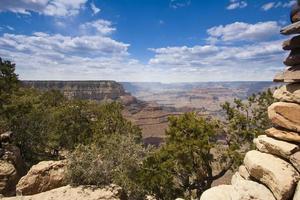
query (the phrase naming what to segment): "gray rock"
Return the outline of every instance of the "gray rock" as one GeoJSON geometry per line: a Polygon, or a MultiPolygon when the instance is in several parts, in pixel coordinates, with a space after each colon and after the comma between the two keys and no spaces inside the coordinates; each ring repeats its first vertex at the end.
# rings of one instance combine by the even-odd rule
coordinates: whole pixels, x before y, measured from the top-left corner
{"type": "Polygon", "coordinates": [[[300,47],[300,36],[296,36],[291,39],[284,41],[282,46],[284,50],[288,50],[299,49],[300,47]]]}
{"type": "Polygon", "coordinates": [[[286,35],[299,34],[300,32],[300,22],[295,22],[297,23],[294,23],[285,27],[281,29],[280,33],[284,35],[286,35]]]}
{"type": "Polygon", "coordinates": [[[300,64],[300,51],[299,49],[296,49],[292,50],[287,58],[285,59],[284,64],[288,66],[296,66],[300,64]]]}

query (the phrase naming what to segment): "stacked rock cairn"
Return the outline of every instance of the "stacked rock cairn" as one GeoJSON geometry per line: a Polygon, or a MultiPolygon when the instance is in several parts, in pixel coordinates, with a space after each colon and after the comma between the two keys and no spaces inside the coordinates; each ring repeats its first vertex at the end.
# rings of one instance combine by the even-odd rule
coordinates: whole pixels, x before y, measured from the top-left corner
{"type": "Polygon", "coordinates": [[[292,10],[291,15],[291,20],[292,24],[282,29],[280,34],[287,35],[299,35],[293,37],[283,43],[283,49],[291,51],[289,55],[284,62],[287,67],[285,71],[275,76],[274,81],[285,84],[274,92],[274,97],[279,101],[271,105],[268,109],[268,115],[274,127],[265,131],[265,135],[261,135],[253,140],[257,150],[248,151],[244,159],[244,163],[233,176],[231,181],[231,185],[222,185],[209,189],[203,193],[201,200],[248,200],[252,199],[259,200],[300,200],[300,0],[299,0],[292,10]]]}

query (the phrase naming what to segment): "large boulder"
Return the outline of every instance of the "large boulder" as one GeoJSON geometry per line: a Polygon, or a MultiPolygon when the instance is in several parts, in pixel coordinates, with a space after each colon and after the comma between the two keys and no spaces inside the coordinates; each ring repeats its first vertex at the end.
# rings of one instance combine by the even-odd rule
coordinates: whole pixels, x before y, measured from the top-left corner
{"type": "Polygon", "coordinates": [[[283,141],[277,140],[273,138],[269,137],[265,135],[261,135],[254,139],[254,143],[259,151],[263,152],[268,153],[282,157],[286,159],[288,159],[290,155],[294,154],[295,152],[299,151],[299,146],[294,144],[283,141]]]}
{"type": "Polygon", "coordinates": [[[10,163],[2,160],[0,160],[0,194],[4,195],[5,196],[9,196],[14,195],[16,185],[19,179],[18,176],[16,169],[13,164],[10,163]]]}
{"type": "Polygon", "coordinates": [[[233,185],[221,185],[210,189],[205,191],[202,195],[200,199],[201,200],[255,200],[276,200],[275,198],[269,189],[263,185],[255,182],[253,181],[245,180],[237,174],[233,176],[233,185]]]}
{"type": "Polygon", "coordinates": [[[295,84],[291,84],[285,85],[275,90],[273,94],[273,97],[283,102],[289,102],[300,103],[300,83],[293,83],[295,84]]]}
{"type": "Polygon", "coordinates": [[[4,195],[5,196],[10,196],[15,194],[16,183],[17,184],[19,180],[25,172],[25,165],[22,159],[20,151],[18,147],[12,145],[7,142],[3,142],[3,140],[7,141],[6,133],[1,135],[2,140],[1,144],[2,144],[0,160],[1,164],[0,165],[0,194],[4,195]]]}
{"type": "Polygon", "coordinates": [[[285,161],[279,158],[272,155],[253,150],[247,153],[244,160],[244,163],[250,175],[267,186],[273,193],[276,199],[285,200],[290,199],[293,195],[297,183],[299,179],[299,174],[292,165],[285,161]]]}
{"type": "Polygon", "coordinates": [[[265,132],[267,136],[273,137],[281,140],[293,142],[298,142],[299,144],[300,140],[300,135],[298,133],[290,131],[283,130],[275,128],[271,128],[265,131],[265,132]]]}
{"type": "Polygon", "coordinates": [[[84,200],[120,200],[121,192],[121,188],[117,186],[113,185],[105,188],[99,188],[88,186],[71,187],[70,185],[66,186],[55,189],[34,195],[30,196],[15,197],[7,198],[3,198],[3,200],[21,200],[19,199],[26,200],[84,200]]]}
{"type": "Polygon", "coordinates": [[[300,132],[300,105],[295,103],[276,102],[278,103],[273,103],[268,109],[268,114],[271,121],[276,125],[293,131],[300,132]]]}
{"type": "Polygon", "coordinates": [[[202,195],[200,199],[201,200],[232,200],[232,194],[236,194],[235,193],[233,186],[229,185],[222,185],[214,187],[213,187],[205,191],[202,195]]]}
{"type": "Polygon", "coordinates": [[[43,161],[33,166],[32,167],[25,176],[21,178],[16,187],[16,190],[17,194],[28,195],[36,194],[66,185],[66,161],[64,160],[62,161],[43,161]]]}
{"type": "Polygon", "coordinates": [[[254,200],[252,199],[261,200],[276,200],[271,191],[265,186],[256,182],[248,180],[244,180],[243,178],[235,178],[233,182],[232,183],[233,188],[235,192],[236,193],[232,193],[232,200],[254,200]]]}

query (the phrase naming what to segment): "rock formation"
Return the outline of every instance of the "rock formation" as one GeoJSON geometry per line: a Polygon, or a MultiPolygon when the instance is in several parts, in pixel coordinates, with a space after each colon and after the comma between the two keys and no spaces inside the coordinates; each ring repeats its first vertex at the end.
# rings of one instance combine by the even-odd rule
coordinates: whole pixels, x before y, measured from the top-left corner
{"type": "Polygon", "coordinates": [[[43,161],[31,167],[31,168],[26,175],[21,178],[16,187],[17,196],[18,195],[31,195],[47,191],[56,188],[61,187],[66,185],[66,161],[62,160],[63,161],[43,161]]]}
{"type": "MultiPolygon", "coordinates": [[[[269,200],[273,199],[280,200],[300,200],[300,107],[300,36],[297,36],[283,43],[283,50],[291,50],[290,56],[283,62],[288,66],[285,72],[275,75],[274,82],[283,82],[287,84],[278,89],[274,92],[274,96],[279,102],[273,104],[269,107],[268,112],[269,117],[275,127],[266,130],[266,135],[258,136],[254,141],[257,150],[254,150],[247,153],[244,159],[244,165],[240,166],[238,171],[232,178],[232,185],[222,185],[205,191],[202,195],[201,200],[212,200],[216,199],[221,200],[248,200],[252,199],[259,200],[269,200]]],[[[300,6],[297,4],[293,9],[290,20],[294,23],[282,29],[281,33],[285,35],[300,34],[300,6]]]]}
{"type": "Polygon", "coordinates": [[[23,174],[24,174],[25,170],[25,165],[22,159],[21,154],[19,148],[11,144],[10,143],[12,135],[12,133],[11,132],[7,132],[0,135],[0,194],[4,196],[11,196],[15,194],[15,191],[16,185],[23,174]]]}
{"type": "Polygon", "coordinates": [[[51,90],[56,90],[60,91],[69,99],[74,99],[93,100],[97,101],[112,100],[119,100],[128,104],[137,100],[131,97],[130,93],[126,93],[122,85],[114,81],[22,81],[23,86],[40,90],[44,91],[51,90]]]}

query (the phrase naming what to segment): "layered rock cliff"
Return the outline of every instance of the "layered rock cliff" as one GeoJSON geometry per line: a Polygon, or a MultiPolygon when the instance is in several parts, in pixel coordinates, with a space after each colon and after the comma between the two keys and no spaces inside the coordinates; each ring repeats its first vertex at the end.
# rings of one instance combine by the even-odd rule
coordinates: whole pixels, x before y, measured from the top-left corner
{"type": "Polygon", "coordinates": [[[58,90],[62,92],[68,99],[74,99],[93,100],[97,101],[110,100],[119,100],[125,96],[130,96],[130,94],[126,93],[122,85],[114,81],[22,81],[23,86],[37,89],[46,91],[47,90],[58,90]]]}

